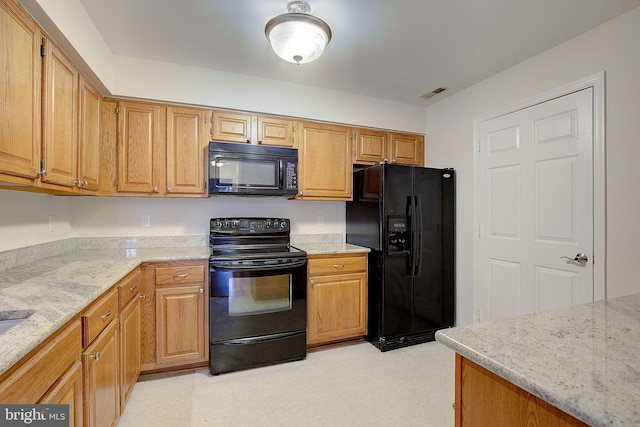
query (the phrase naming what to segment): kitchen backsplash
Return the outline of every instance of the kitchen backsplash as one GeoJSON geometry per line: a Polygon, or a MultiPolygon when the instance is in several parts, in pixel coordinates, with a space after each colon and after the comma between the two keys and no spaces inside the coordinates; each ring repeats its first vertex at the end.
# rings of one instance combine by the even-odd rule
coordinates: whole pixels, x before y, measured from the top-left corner
{"type": "MultiPolygon", "coordinates": [[[[45,258],[76,250],[107,249],[118,249],[176,247],[201,247],[208,246],[208,235],[195,235],[191,236],[143,236],[121,237],[77,237],[39,244],[0,252],[0,271],[26,264],[45,258]]],[[[344,242],[344,235],[337,233],[331,234],[291,234],[291,244],[320,244],[324,243],[335,244],[344,242]]]]}

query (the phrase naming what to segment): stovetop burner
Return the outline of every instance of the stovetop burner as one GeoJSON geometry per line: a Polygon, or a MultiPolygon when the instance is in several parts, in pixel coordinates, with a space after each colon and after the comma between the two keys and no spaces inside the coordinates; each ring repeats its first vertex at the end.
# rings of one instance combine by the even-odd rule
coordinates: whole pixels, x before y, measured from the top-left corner
{"type": "Polygon", "coordinates": [[[211,218],[210,223],[210,245],[212,261],[230,261],[256,259],[269,260],[306,257],[306,252],[290,245],[290,220],[285,218],[211,218]]]}

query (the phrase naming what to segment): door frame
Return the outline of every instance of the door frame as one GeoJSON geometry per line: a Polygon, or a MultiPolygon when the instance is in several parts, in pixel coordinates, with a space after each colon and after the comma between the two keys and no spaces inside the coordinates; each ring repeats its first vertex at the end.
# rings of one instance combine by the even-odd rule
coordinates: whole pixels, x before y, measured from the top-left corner
{"type": "Polygon", "coordinates": [[[588,88],[592,88],[593,98],[593,244],[593,297],[594,301],[606,299],[606,206],[605,133],[605,71],[596,74],[512,104],[478,116],[474,117],[474,182],[473,189],[474,195],[473,210],[474,214],[473,225],[474,235],[473,248],[474,252],[473,261],[474,292],[473,303],[473,321],[478,322],[480,318],[479,291],[481,210],[480,198],[481,188],[481,178],[479,148],[480,150],[480,124],[486,121],[588,88]]]}

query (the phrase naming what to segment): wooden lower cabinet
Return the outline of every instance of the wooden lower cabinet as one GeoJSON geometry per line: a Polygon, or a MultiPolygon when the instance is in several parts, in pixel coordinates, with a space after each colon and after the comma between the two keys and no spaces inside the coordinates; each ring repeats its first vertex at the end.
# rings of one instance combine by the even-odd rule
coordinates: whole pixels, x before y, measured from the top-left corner
{"type": "Polygon", "coordinates": [[[34,352],[21,361],[17,367],[0,378],[0,403],[6,404],[31,403],[37,403],[42,399],[47,398],[49,390],[65,382],[66,375],[80,359],[81,350],[81,331],[80,322],[75,320],[59,332],[40,348],[36,348],[34,352]]]}
{"type": "Polygon", "coordinates": [[[161,371],[204,366],[208,363],[208,302],[207,271],[208,259],[184,262],[166,262],[146,264],[143,270],[142,292],[147,295],[152,294],[153,298],[142,299],[142,307],[141,356],[143,373],[157,372],[161,371]]]}
{"type": "Polygon", "coordinates": [[[586,427],[586,424],[537,397],[456,353],[455,392],[455,426],[485,426],[500,427],[523,426],[567,427],[586,427]]]}
{"type": "Polygon", "coordinates": [[[38,403],[43,404],[64,404],[69,405],[69,416],[68,423],[69,427],[83,427],[83,389],[82,364],[78,359],[71,367],[59,380],[55,385],[38,403]]]}
{"type": "Polygon", "coordinates": [[[206,340],[204,322],[204,286],[200,284],[186,286],[172,286],[156,289],[156,323],[157,363],[161,365],[174,364],[181,364],[206,360],[205,353],[205,344],[206,340]]]}
{"type": "Polygon", "coordinates": [[[121,309],[120,316],[120,387],[121,412],[123,411],[129,396],[134,386],[138,379],[141,369],[141,356],[140,347],[141,325],[141,304],[139,299],[136,295],[126,306],[121,309]]]}
{"type": "Polygon", "coordinates": [[[113,320],[83,353],[82,358],[84,373],[84,400],[85,404],[84,425],[88,427],[100,427],[115,426],[119,420],[120,412],[120,388],[118,322],[113,320]]]}
{"type": "Polygon", "coordinates": [[[367,332],[367,254],[362,252],[357,254],[346,254],[309,256],[308,287],[308,309],[307,344],[311,347],[341,341],[362,338],[367,332]]]}

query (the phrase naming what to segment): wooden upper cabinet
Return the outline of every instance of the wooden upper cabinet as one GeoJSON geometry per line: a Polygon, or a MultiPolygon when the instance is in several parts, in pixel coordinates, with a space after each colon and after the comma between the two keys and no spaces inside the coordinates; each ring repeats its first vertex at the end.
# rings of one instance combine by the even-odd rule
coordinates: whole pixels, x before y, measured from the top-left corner
{"type": "Polygon", "coordinates": [[[41,125],[41,63],[40,48],[42,36],[38,26],[22,9],[14,0],[0,0],[0,38],[3,42],[0,51],[0,131],[0,174],[5,174],[32,179],[36,178],[40,169],[41,125]]]}
{"type": "Polygon", "coordinates": [[[248,114],[219,111],[214,111],[213,116],[213,124],[212,139],[224,141],[246,143],[250,143],[252,136],[252,116],[248,114]]]}
{"type": "Polygon", "coordinates": [[[299,150],[299,189],[297,198],[302,199],[329,200],[351,200],[352,194],[351,129],[347,127],[310,122],[303,122],[301,127],[298,145],[299,150]]]}
{"type": "Polygon", "coordinates": [[[77,183],[77,149],[78,145],[77,132],[77,108],[78,72],[74,65],[56,45],[45,39],[44,73],[43,132],[43,151],[44,171],[41,178],[43,182],[57,184],[73,188],[77,183]]]}
{"type": "Polygon", "coordinates": [[[144,193],[158,193],[164,190],[160,188],[161,175],[160,166],[162,162],[162,152],[160,131],[161,125],[161,105],[124,101],[120,101],[118,107],[117,167],[117,191],[121,192],[144,193]]]}
{"type": "Polygon", "coordinates": [[[211,121],[211,111],[191,108],[167,107],[167,194],[205,194],[205,161],[206,155],[205,151],[210,137],[211,121]]]}
{"type": "Polygon", "coordinates": [[[408,165],[424,166],[424,138],[422,135],[395,133],[389,133],[389,144],[388,161],[392,163],[396,163],[408,165]]]}
{"type": "Polygon", "coordinates": [[[80,74],[79,85],[79,110],[77,180],[81,188],[92,190],[98,190],[99,181],[100,159],[101,119],[101,108],[102,98],[99,92],[80,74]]]}
{"type": "Polygon", "coordinates": [[[215,111],[213,115],[213,122],[212,139],[216,140],[234,142],[294,147],[295,143],[294,133],[295,127],[295,122],[288,118],[263,115],[258,115],[247,113],[239,113],[220,111],[215,111]]]}
{"type": "Polygon", "coordinates": [[[294,133],[295,129],[295,124],[294,120],[264,116],[257,116],[257,134],[258,144],[267,145],[272,145],[288,147],[294,147],[295,145],[294,133]]]}
{"type": "Polygon", "coordinates": [[[359,129],[355,132],[354,145],[354,157],[353,162],[359,164],[374,164],[384,161],[387,157],[387,133],[383,131],[366,129],[359,129]]]}

